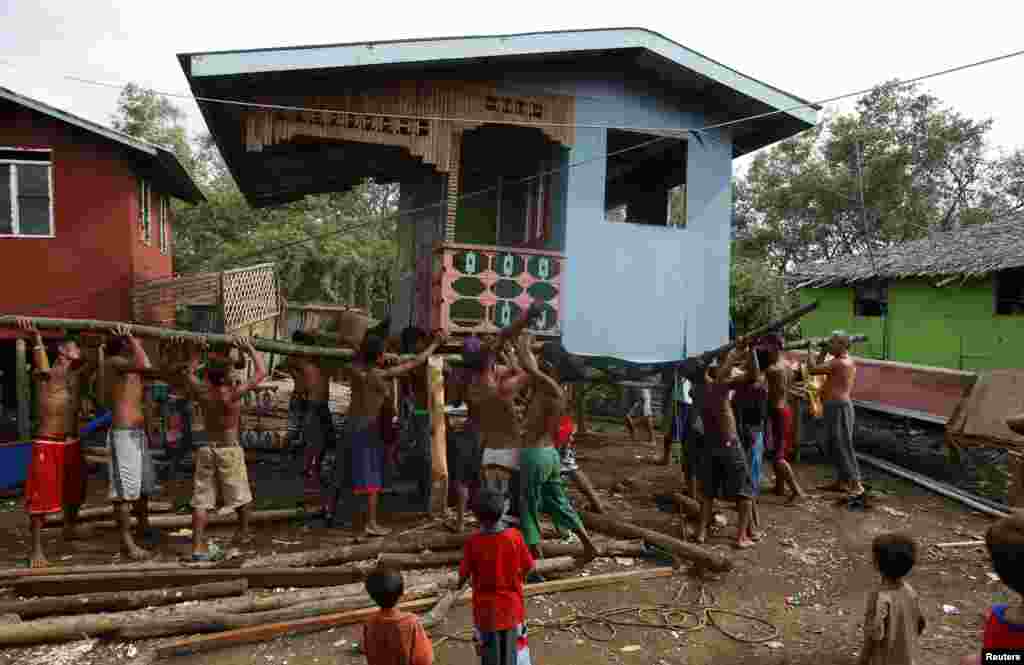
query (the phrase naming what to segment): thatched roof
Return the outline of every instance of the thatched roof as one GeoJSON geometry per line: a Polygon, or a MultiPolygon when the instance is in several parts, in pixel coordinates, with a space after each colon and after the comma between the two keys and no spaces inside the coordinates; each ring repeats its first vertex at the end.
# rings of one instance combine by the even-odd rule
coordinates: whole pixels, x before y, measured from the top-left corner
{"type": "Polygon", "coordinates": [[[873,258],[866,253],[847,257],[828,263],[818,263],[799,266],[789,278],[790,282],[801,287],[820,287],[851,283],[877,278],[890,279],[948,276],[979,277],[1005,269],[1024,267],[1024,215],[1014,219],[964,227],[950,232],[936,233],[924,239],[903,243],[882,251],[875,251],[873,258]]]}

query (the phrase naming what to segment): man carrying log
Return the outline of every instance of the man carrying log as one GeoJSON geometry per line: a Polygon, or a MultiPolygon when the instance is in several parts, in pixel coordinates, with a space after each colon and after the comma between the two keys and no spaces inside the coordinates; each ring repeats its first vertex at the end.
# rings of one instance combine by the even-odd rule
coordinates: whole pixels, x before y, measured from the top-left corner
{"type": "MultiPolygon", "coordinates": [[[[313,358],[292,356],[287,363],[296,382],[296,389],[302,387],[308,396],[303,423],[301,427],[304,456],[303,466],[304,492],[307,508],[314,504],[319,510],[320,515],[329,521],[334,507],[330,505],[329,492],[324,493],[321,483],[321,462],[326,451],[336,446],[337,439],[330,407],[330,395],[331,371],[313,358]]],[[[316,340],[301,331],[293,333],[293,341],[300,344],[313,345],[316,340]]]]}
{"type": "Polygon", "coordinates": [[[837,482],[822,489],[827,491],[844,492],[848,493],[848,507],[853,510],[864,510],[864,489],[853,443],[855,413],[851,397],[856,375],[856,367],[849,355],[850,337],[842,331],[836,331],[831,336],[829,349],[821,351],[816,363],[809,369],[810,375],[826,375],[826,380],[822,389],[825,427],[825,448],[831,456],[838,475],[837,482]],[[827,350],[833,357],[829,362],[825,362],[827,350]]]}
{"type": "Polygon", "coordinates": [[[148,356],[140,341],[132,335],[129,326],[121,325],[112,330],[113,339],[108,341],[105,374],[110,383],[111,401],[113,408],[112,426],[108,433],[107,446],[111,458],[110,469],[110,495],[119,527],[123,554],[134,560],[144,560],[151,554],[138,546],[132,536],[130,524],[129,504],[134,504],[138,539],[143,540],[154,536],[149,528],[148,500],[156,491],[156,477],[145,428],[145,418],[143,410],[143,375],[153,374],[148,356]]]}
{"type": "Polygon", "coordinates": [[[85,497],[87,476],[78,433],[78,421],[83,385],[97,369],[96,347],[84,363],[78,343],[70,336],[57,341],[57,357],[52,367],[40,333],[27,318],[18,319],[18,326],[26,334],[34,337],[33,357],[39,421],[38,429],[32,443],[32,453],[25,484],[26,510],[30,518],[32,541],[29,558],[31,568],[41,568],[49,565],[43,551],[41,534],[46,515],[63,511],[65,541],[82,536],[77,527],[77,516],[85,497]]]}
{"type": "Polygon", "coordinates": [[[773,462],[776,483],[775,491],[778,496],[785,496],[788,488],[790,490],[788,503],[793,503],[804,500],[806,495],[799,485],[794,472],[787,459],[795,447],[794,434],[794,415],[788,399],[794,373],[782,354],[784,341],[781,335],[768,336],[768,365],[765,371],[765,384],[767,388],[767,407],[766,449],[770,452],[773,462]]]}
{"type": "Polygon", "coordinates": [[[746,354],[741,351],[749,346],[747,338],[740,338],[737,343],[737,350],[719,355],[718,368],[707,370],[703,409],[705,436],[704,449],[699,471],[702,499],[700,524],[696,539],[699,544],[704,542],[712,518],[714,498],[735,498],[739,515],[736,548],[750,548],[758,538],[751,528],[753,494],[747,460],[738,436],[736,420],[730,401],[730,393],[750,381],[759,371],[756,354],[748,350],[746,354]],[[746,372],[733,377],[733,369],[744,360],[745,355],[748,365],[746,372]]]}
{"type": "Polygon", "coordinates": [[[541,535],[539,518],[542,512],[550,514],[559,532],[571,531],[579,537],[585,548],[580,563],[584,563],[596,557],[597,550],[565,493],[561,478],[561,459],[554,445],[561,419],[566,409],[566,398],[558,380],[578,378],[582,375],[582,369],[573,366],[571,359],[559,343],[551,342],[543,348],[548,373],[542,372],[530,347],[532,341],[529,335],[521,334],[515,345],[520,365],[532,380],[534,391],[525,419],[523,442],[520,459],[520,490],[521,510],[520,530],[533,555],[540,556],[539,546],[541,535]]]}
{"type": "Polygon", "coordinates": [[[479,425],[483,447],[481,469],[483,485],[497,491],[506,497],[506,516],[512,509],[513,496],[519,493],[512,491],[512,481],[519,468],[521,437],[515,409],[515,399],[531,381],[529,375],[520,368],[510,367],[500,371],[496,366],[497,350],[524,331],[532,320],[542,315],[541,303],[534,303],[519,319],[501,330],[496,339],[485,344],[474,338],[467,340],[463,350],[463,362],[469,373],[465,396],[471,412],[479,425]]]}
{"type": "MultiPolygon", "coordinates": [[[[429,459],[432,448],[432,422],[429,407],[428,382],[428,367],[424,364],[408,374],[400,384],[402,397],[399,409],[399,420],[401,427],[398,444],[398,448],[401,454],[408,453],[429,459]]],[[[411,355],[421,353],[426,349],[431,340],[427,332],[417,327],[411,326],[404,329],[401,334],[401,353],[411,355]]],[[[425,494],[429,493],[431,470],[426,468],[419,481],[425,494]]]]}
{"type": "Polygon", "coordinates": [[[365,337],[358,354],[351,364],[343,368],[342,372],[351,382],[351,399],[347,421],[345,463],[338,465],[344,474],[338,487],[351,488],[353,494],[366,497],[367,504],[356,523],[356,535],[359,540],[368,536],[378,537],[388,535],[390,531],[380,526],[377,520],[378,501],[383,482],[382,471],[384,454],[379,423],[379,416],[385,400],[389,399],[393,379],[406,375],[427,361],[430,356],[446,340],[442,332],[436,332],[432,342],[413,359],[387,368],[379,367],[385,344],[383,339],[375,335],[365,337]]]}
{"type": "MultiPolygon", "coordinates": [[[[305,374],[297,356],[287,356],[279,368],[293,378],[293,390],[289,403],[289,444],[294,445],[303,440],[304,427],[309,408],[309,388],[305,381],[305,374]]],[[[293,343],[298,344],[308,343],[305,334],[301,331],[295,331],[292,336],[293,343]]]]}
{"type": "Polygon", "coordinates": [[[208,512],[216,508],[219,499],[225,510],[235,510],[238,516],[238,527],[235,537],[236,542],[247,542],[249,538],[249,518],[253,499],[249,482],[244,451],[240,444],[239,429],[242,397],[254,389],[265,379],[267,372],[260,354],[256,353],[250,341],[236,337],[235,347],[253,359],[254,372],[248,381],[234,386],[229,380],[229,368],[217,363],[207,367],[205,385],[195,377],[202,343],[194,346],[186,376],[191,394],[201,402],[208,441],[196,447],[192,504],[193,512],[192,522],[193,534],[192,561],[210,561],[210,555],[205,535],[209,520],[208,512]]]}

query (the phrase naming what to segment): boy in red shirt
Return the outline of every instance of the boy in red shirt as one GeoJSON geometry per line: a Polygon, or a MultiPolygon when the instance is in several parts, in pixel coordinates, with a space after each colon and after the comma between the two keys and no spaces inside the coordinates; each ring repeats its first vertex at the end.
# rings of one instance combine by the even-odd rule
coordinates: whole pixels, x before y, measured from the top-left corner
{"type": "Polygon", "coordinates": [[[525,624],[524,579],[534,569],[534,561],[521,533],[515,528],[507,527],[502,519],[505,501],[503,495],[488,487],[478,492],[474,510],[482,528],[465,543],[457,589],[462,589],[471,578],[473,587],[473,615],[476,646],[482,665],[530,665],[525,624]]]}
{"type": "MultiPolygon", "coordinates": [[[[986,533],[986,542],[994,570],[1005,584],[1018,594],[1024,594],[1024,517],[1018,512],[993,524],[986,533]]],[[[1005,650],[1024,651],[1024,603],[1019,598],[1016,604],[999,604],[992,606],[984,632],[982,649],[987,650],[1005,650]]],[[[965,665],[983,663],[981,655],[965,656],[961,662],[965,665]]]]}
{"type": "Polygon", "coordinates": [[[366,655],[368,665],[433,665],[433,646],[415,614],[398,611],[396,606],[404,592],[404,582],[400,573],[385,569],[377,569],[368,577],[365,585],[368,593],[381,610],[367,621],[363,629],[363,650],[366,655]]]}

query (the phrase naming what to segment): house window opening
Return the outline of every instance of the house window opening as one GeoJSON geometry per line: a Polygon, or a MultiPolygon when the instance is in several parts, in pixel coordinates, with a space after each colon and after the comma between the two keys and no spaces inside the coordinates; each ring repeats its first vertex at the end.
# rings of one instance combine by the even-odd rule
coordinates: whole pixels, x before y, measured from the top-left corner
{"type": "Polygon", "coordinates": [[[137,192],[137,199],[138,221],[141,238],[147,244],[151,243],[151,222],[150,203],[151,191],[149,183],[145,180],[140,178],[138,181],[137,192]]]}
{"type": "Polygon", "coordinates": [[[1024,315],[1024,268],[1015,268],[1001,271],[996,275],[996,300],[995,307],[997,315],[1024,315]]]}
{"type": "Polygon", "coordinates": [[[686,228],[686,178],[687,144],[685,140],[672,136],[659,136],[624,130],[608,130],[605,190],[606,221],[612,222],[678,228],[686,228]]]}
{"type": "Polygon", "coordinates": [[[0,149],[0,236],[29,237],[50,237],[54,235],[52,200],[52,173],[51,154],[49,150],[0,149]]]}
{"type": "Polygon", "coordinates": [[[854,286],[854,315],[861,317],[882,317],[887,315],[888,303],[888,292],[887,283],[879,280],[873,280],[868,282],[859,283],[854,286]]]}

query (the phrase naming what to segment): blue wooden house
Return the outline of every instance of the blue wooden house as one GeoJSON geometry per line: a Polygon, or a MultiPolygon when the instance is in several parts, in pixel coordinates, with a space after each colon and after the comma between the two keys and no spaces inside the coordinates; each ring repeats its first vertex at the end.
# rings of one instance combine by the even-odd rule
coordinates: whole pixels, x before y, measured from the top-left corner
{"type": "Polygon", "coordinates": [[[732,159],[813,127],[818,107],[718,63],[648,29],[624,28],[182,54],[178,58],[196,97],[254,102],[266,108],[199,100],[209,128],[239,185],[253,206],[273,205],[316,193],[347,190],[366,178],[401,183],[400,262],[392,320],[396,329],[412,323],[457,334],[497,331],[537,297],[548,305],[535,333],[561,336],[569,351],[644,362],[678,359],[683,351],[710,348],[728,340],[728,319],[732,159]],[[681,191],[686,213],[669,216],[670,193],[681,191]]]}

